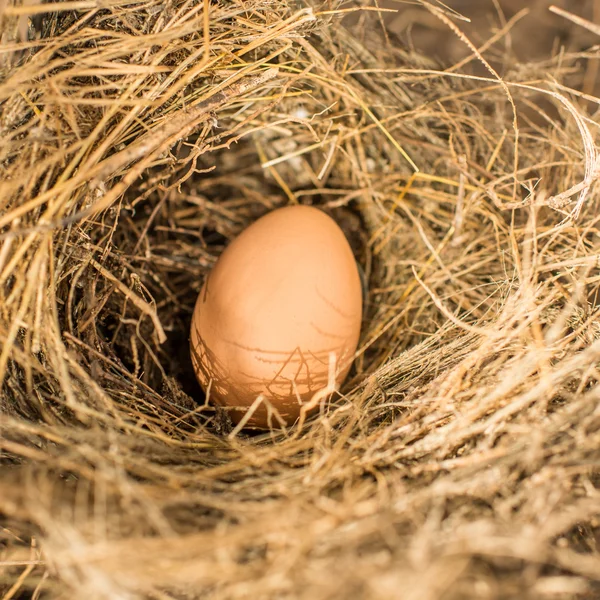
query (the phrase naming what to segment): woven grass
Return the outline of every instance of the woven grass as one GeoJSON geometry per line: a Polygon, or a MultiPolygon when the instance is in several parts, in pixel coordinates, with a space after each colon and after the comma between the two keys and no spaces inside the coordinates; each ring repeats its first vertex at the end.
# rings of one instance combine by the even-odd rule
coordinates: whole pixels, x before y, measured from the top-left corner
{"type": "MultiPolygon", "coordinates": [[[[471,51],[470,62],[453,67],[410,52],[382,30],[383,12],[350,3],[258,0],[77,0],[56,5],[0,3],[0,446],[0,587],[5,599],[270,598],[329,599],[600,598],[600,333],[598,306],[598,100],[579,91],[599,51],[554,55],[534,65],[510,62],[497,45],[471,51]],[[233,429],[224,414],[207,405],[192,373],[187,341],[192,310],[203,279],[227,243],[260,215],[289,203],[312,203],[331,213],[344,229],[370,282],[360,348],[350,378],[317,416],[300,427],[253,436],[233,429]],[[485,76],[471,75],[470,65],[486,65],[485,76]]],[[[436,2],[421,4],[460,36],[460,20],[436,2]]],[[[510,35],[510,23],[496,39],[510,35]]]]}

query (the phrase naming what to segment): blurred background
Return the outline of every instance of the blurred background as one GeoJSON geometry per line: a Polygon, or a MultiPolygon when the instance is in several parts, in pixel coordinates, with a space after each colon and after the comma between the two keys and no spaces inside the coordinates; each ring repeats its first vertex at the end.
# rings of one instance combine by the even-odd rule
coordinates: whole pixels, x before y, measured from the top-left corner
{"type": "MultiPolygon", "coordinates": [[[[509,46],[514,55],[522,59],[534,59],[544,56],[555,47],[563,46],[568,50],[578,51],[588,47],[597,41],[597,37],[547,10],[553,5],[562,8],[596,23],[600,23],[600,0],[446,0],[444,4],[431,0],[432,4],[444,5],[470,19],[471,23],[456,21],[473,42],[481,44],[513,18],[519,19],[511,29],[511,35],[499,43],[505,48],[509,46]]],[[[437,18],[415,3],[402,0],[381,0],[382,7],[398,10],[396,15],[387,15],[387,27],[415,48],[442,59],[458,61],[467,53],[466,47],[437,18]]]]}

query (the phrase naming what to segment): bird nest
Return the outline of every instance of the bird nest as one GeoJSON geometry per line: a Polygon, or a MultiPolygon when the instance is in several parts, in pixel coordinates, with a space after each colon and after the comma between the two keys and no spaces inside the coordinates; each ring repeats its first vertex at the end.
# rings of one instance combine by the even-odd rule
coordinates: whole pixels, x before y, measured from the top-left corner
{"type": "MultiPolygon", "coordinates": [[[[0,385],[0,586],[5,598],[167,599],[216,598],[591,598],[600,593],[600,453],[598,276],[597,98],[582,92],[585,66],[598,59],[597,48],[578,54],[561,53],[537,63],[488,63],[486,51],[463,39],[470,56],[452,67],[415,53],[385,32],[379,7],[338,2],[243,0],[78,0],[56,4],[0,3],[0,385]],[[207,403],[193,375],[188,346],[191,313],[203,280],[227,243],[254,220],[274,208],[297,203],[318,206],[333,216],[344,230],[369,283],[362,334],[351,376],[315,418],[289,430],[250,434],[232,427],[226,415],[207,403]]],[[[421,5],[460,37],[460,19],[439,3],[422,1],[421,5]]]]}

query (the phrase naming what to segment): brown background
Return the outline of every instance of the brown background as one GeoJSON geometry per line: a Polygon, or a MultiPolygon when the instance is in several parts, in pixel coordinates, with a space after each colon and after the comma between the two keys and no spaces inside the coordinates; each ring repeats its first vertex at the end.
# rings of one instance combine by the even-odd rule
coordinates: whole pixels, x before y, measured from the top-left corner
{"type": "MultiPolygon", "coordinates": [[[[445,4],[471,19],[471,23],[454,20],[476,45],[480,45],[512,17],[525,8],[528,12],[514,27],[509,35],[496,44],[490,54],[503,54],[524,60],[545,58],[562,47],[566,50],[582,50],[600,42],[598,37],[552,13],[547,9],[553,4],[596,23],[600,23],[600,0],[496,0],[446,0],[445,4]]],[[[381,6],[398,10],[397,15],[386,14],[388,28],[415,48],[445,63],[459,61],[468,51],[464,44],[439,20],[421,7],[396,0],[382,0],[381,6]]]]}

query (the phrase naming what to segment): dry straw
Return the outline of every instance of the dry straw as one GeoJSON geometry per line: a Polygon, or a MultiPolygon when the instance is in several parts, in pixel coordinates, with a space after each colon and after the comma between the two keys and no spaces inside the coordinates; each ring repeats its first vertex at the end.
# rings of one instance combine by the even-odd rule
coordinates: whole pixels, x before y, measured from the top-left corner
{"type": "MultiPolygon", "coordinates": [[[[471,60],[448,70],[383,35],[378,8],[334,1],[310,6],[303,0],[87,0],[43,4],[0,2],[0,383],[0,590],[6,599],[266,598],[343,599],[598,598],[600,594],[600,443],[598,283],[598,99],[580,91],[585,68],[598,59],[597,48],[578,55],[562,52],[537,64],[500,64],[511,21],[481,51],[467,40],[471,60]],[[294,202],[317,204],[333,214],[345,229],[369,278],[369,302],[362,340],[351,379],[315,419],[296,429],[251,437],[232,430],[226,416],[205,405],[190,372],[187,339],[191,311],[202,280],[226,243],[256,217],[275,207],[294,202]]],[[[460,36],[461,19],[433,0],[421,4],[460,36]]]]}

